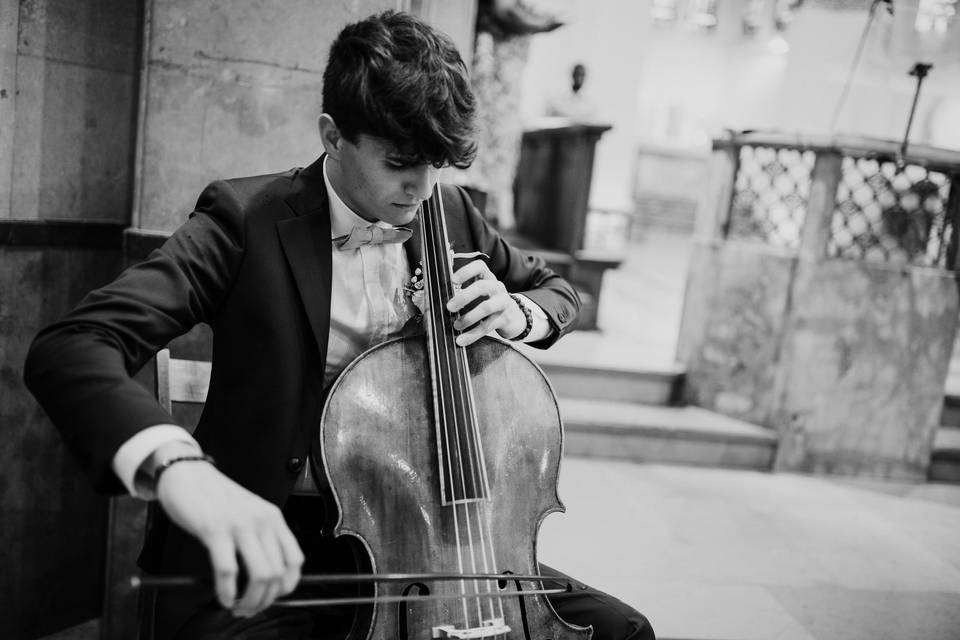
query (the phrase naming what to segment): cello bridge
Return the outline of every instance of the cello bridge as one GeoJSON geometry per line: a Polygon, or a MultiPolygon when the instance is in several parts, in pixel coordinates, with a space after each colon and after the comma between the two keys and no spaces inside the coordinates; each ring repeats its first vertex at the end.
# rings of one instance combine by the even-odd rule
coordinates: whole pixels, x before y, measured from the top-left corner
{"type": "Polygon", "coordinates": [[[477,627],[461,629],[457,628],[453,625],[444,625],[432,627],[432,637],[436,639],[448,638],[457,639],[467,639],[486,638],[509,633],[512,629],[505,622],[503,618],[495,618],[482,621],[481,626],[477,627]]]}

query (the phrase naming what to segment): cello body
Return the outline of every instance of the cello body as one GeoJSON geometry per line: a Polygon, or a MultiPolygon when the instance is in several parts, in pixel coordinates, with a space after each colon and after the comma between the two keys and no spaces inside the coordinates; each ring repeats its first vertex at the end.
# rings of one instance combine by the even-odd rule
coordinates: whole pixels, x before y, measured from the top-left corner
{"type": "MultiPolygon", "coordinates": [[[[486,475],[485,488],[451,499],[449,481],[442,470],[450,461],[438,439],[435,416],[436,393],[430,382],[428,348],[422,338],[406,337],[389,341],[364,352],[341,375],[329,393],[318,436],[325,474],[340,515],[333,533],[353,537],[366,552],[373,574],[446,573],[538,574],[535,543],[541,521],[551,512],[564,510],[556,490],[562,447],[562,431],[556,397],[539,367],[507,343],[484,337],[466,350],[486,475]]],[[[511,592],[541,588],[534,583],[505,579],[501,581],[439,581],[428,584],[401,581],[376,583],[373,596],[384,601],[363,609],[352,640],[426,640],[434,638],[502,638],[506,640],[588,640],[592,631],[562,622],[544,595],[513,597],[511,592]],[[450,597],[395,602],[392,597],[425,595],[450,597]],[[508,595],[502,598],[469,595],[459,599],[465,589],[468,594],[497,592],[508,595]]]]}

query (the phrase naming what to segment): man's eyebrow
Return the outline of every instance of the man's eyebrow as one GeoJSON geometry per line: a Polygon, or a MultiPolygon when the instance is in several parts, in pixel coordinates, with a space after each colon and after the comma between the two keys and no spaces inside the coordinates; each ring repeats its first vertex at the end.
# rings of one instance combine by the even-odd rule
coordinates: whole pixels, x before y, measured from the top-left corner
{"type": "Polygon", "coordinates": [[[387,152],[386,157],[392,161],[411,165],[416,164],[427,163],[428,161],[424,155],[416,153],[410,152],[391,151],[393,152],[387,152]]]}

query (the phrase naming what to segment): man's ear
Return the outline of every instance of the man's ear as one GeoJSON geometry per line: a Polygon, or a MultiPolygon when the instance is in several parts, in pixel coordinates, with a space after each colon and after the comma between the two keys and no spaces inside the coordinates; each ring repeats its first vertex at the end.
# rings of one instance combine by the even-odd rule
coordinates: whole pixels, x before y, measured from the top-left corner
{"type": "Polygon", "coordinates": [[[343,137],[332,117],[328,114],[324,113],[319,116],[318,123],[318,128],[323,146],[327,154],[337,159],[342,146],[343,137]]]}

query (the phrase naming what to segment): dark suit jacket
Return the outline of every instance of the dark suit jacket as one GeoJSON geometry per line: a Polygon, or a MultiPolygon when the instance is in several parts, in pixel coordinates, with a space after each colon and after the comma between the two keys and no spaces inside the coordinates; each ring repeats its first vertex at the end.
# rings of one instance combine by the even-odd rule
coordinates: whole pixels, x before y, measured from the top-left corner
{"type": "MultiPolygon", "coordinates": [[[[206,187],[188,221],[159,249],[106,286],[91,293],[61,321],[43,330],[33,342],[25,367],[26,382],[102,492],[120,492],[122,488],[110,465],[118,446],[140,430],[151,425],[174,422],[149,392],[131,378],[162,346],[200,322],[213,328],[213,367],[208,399],[194,436],[228,476],[276,505],[283,505],[305,460],[322,410],[324,369],[330,320],[331,253],[329,209],[320,159],[309,167],[280,174],[219,181],[206,187]]],[[[555,331],[541,346],[547,346],[570,328],[580,304],[572,287],[546,267],[542,261],[513,249],[483,220],[461,188],[442,187],[449,235],[455,252],[480,250],[490,256],[489,266],[511,292],[522,292],[544,309],[555,331]]],[[[161,519],[141,560],[150,571],[171,570],[184,559],[180,547],[191,545],[161,519]]],[[[412,266],[419,261],[418,239],[407,243],[412,266]]]]}

